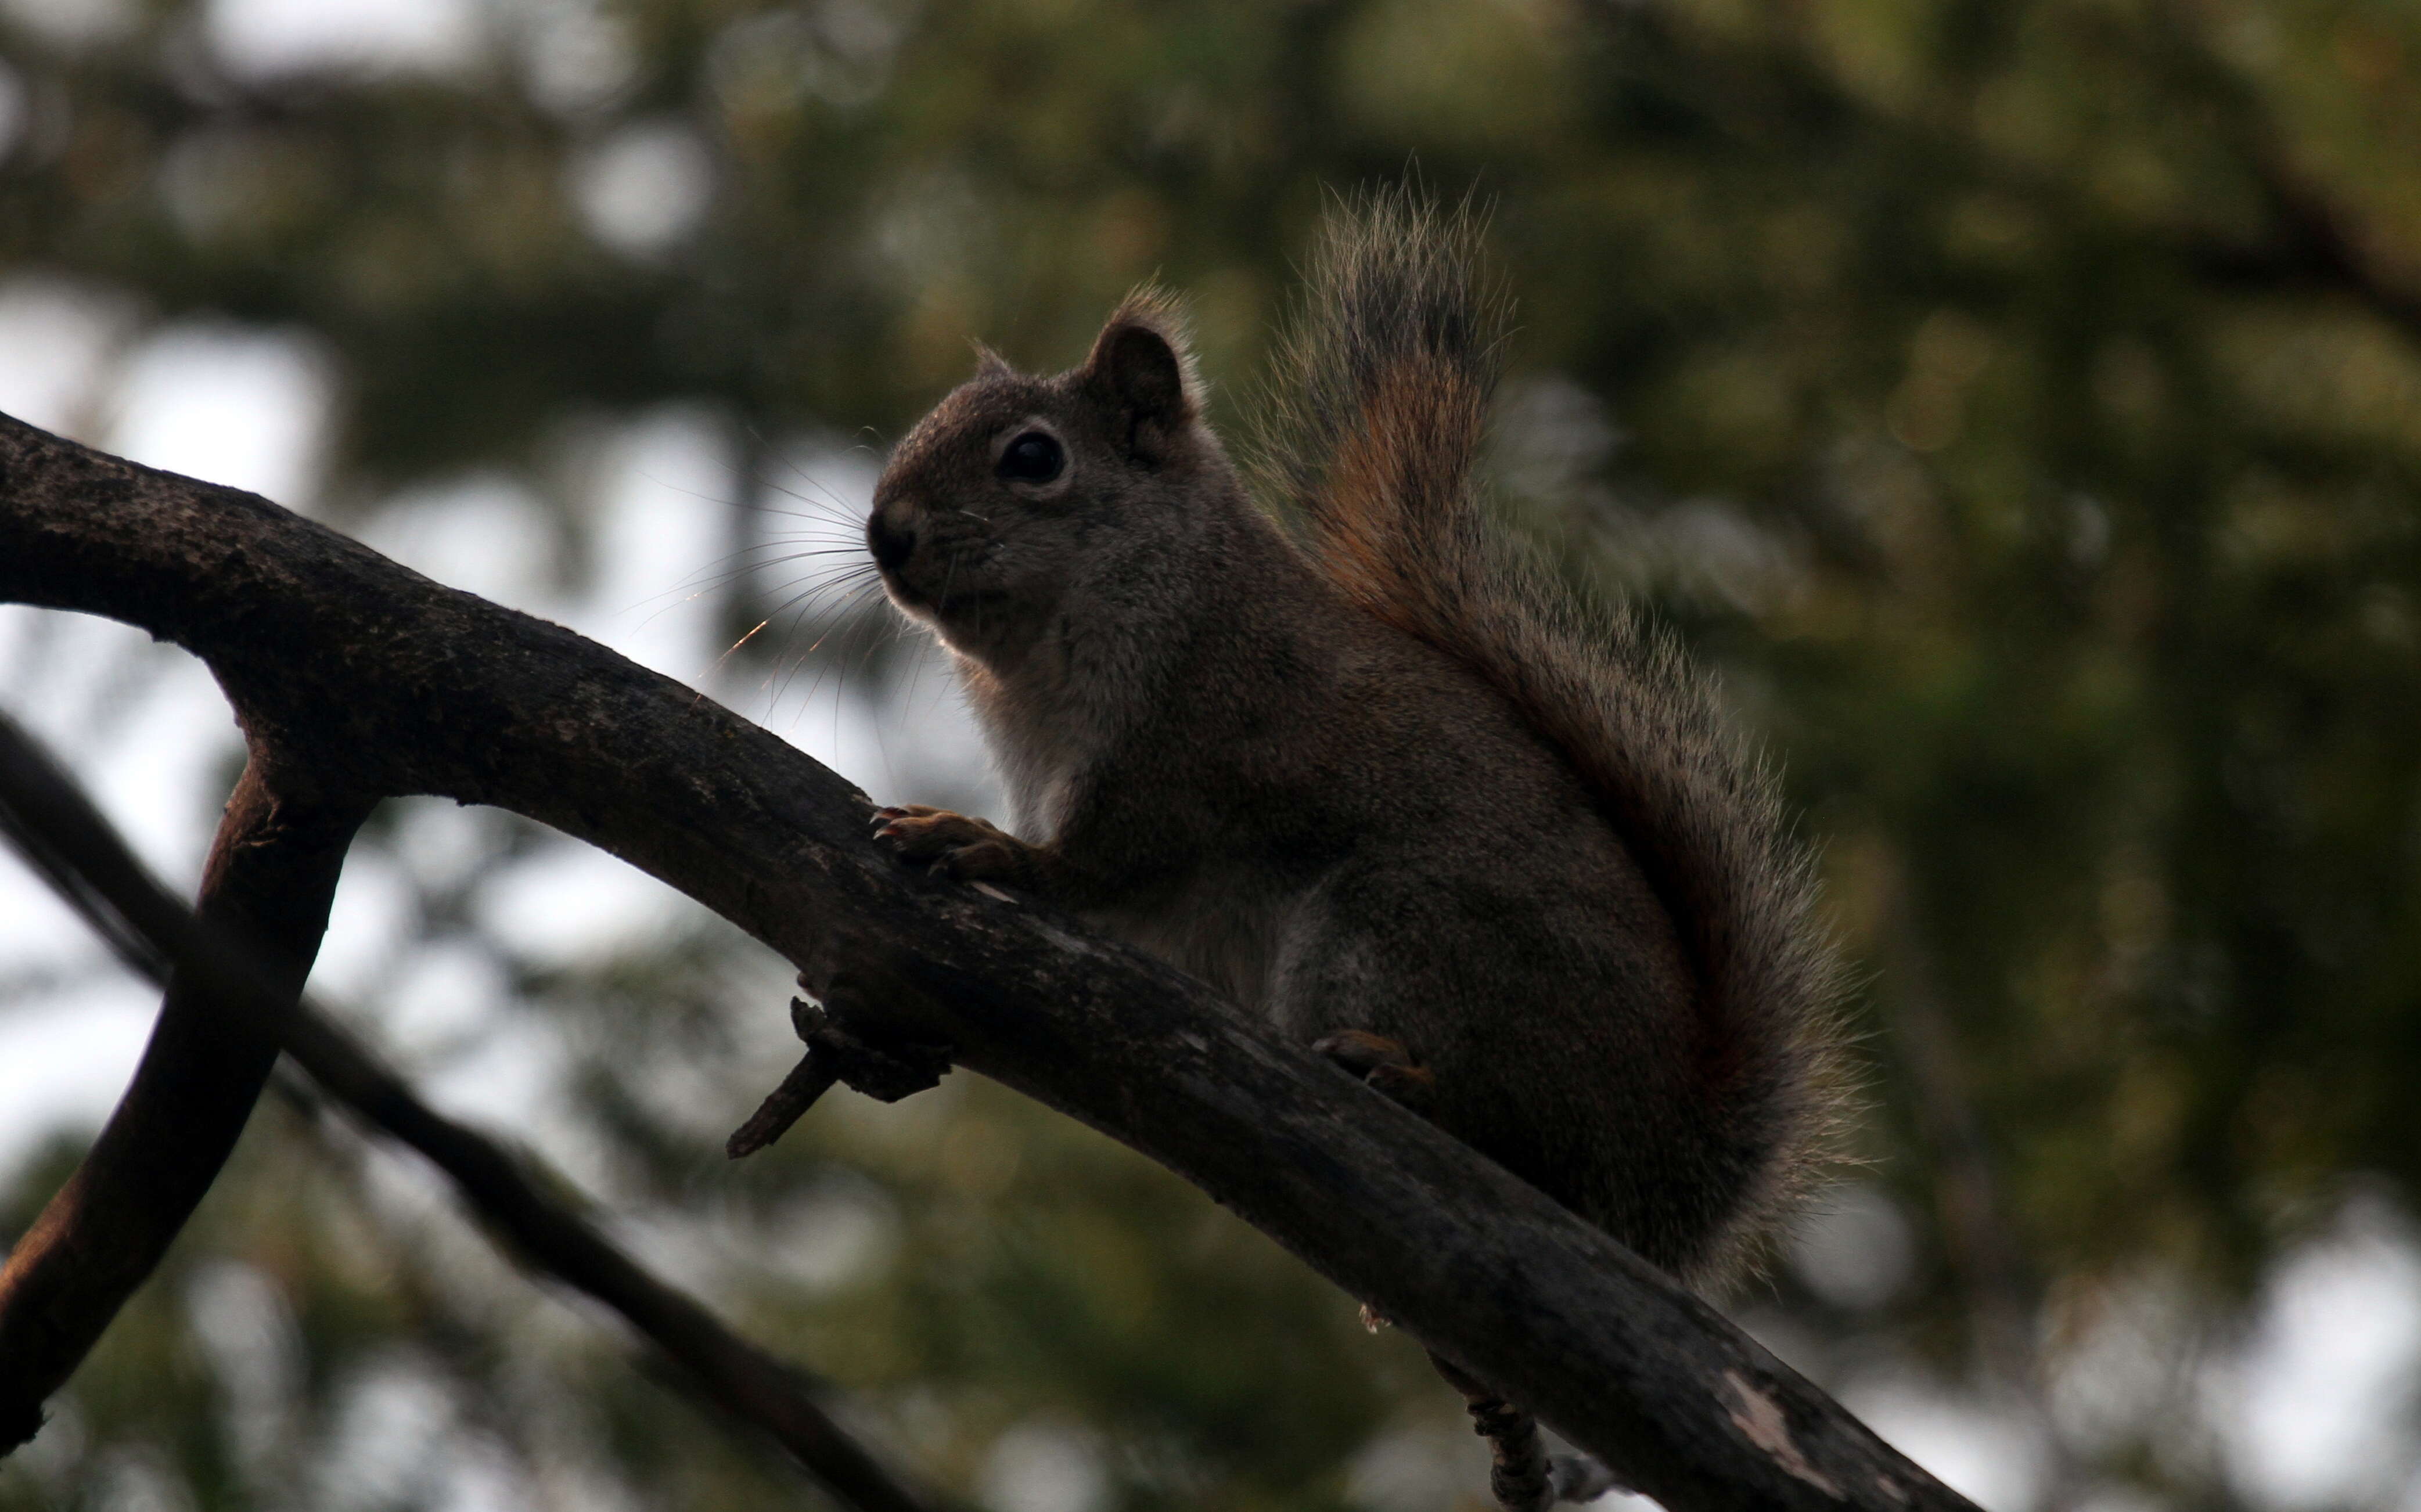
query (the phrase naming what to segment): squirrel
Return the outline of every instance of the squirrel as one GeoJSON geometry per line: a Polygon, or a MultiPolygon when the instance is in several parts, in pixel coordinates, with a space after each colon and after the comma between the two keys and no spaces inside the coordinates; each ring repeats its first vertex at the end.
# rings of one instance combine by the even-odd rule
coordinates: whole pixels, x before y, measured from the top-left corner
{"type": "Polygon", "coordinates": [[[1257,479],[1303,522],[1291,532],[1261,507],[1204,416],[1204,393],[1176,301],[1148,287],[1117,307],[1080,366],[1054,376],[1023,375],[992,353],[898,444],[877,485],[866,537],[891,600],[950,650],[1014,803],[1012,830],[930,807],[882,809],[879,835],[938,874],[1024,890],[1194,974],[1488,1155],[1690,1286],[1720,1286],[1804,1188],[1838,1104],[1837,965],[1814,914],[1813,864],[1786,823],[1773,777],[1722,718],[1709,682],[1663,631],[1584,603],[1492,519],[1475,476],[1509,310],[1474,287],[1479,231],[1469,210],[1445,216],[1412,189],[1369,194],[1331,221],[1302,312],[1282,342],[1257,479]]]}

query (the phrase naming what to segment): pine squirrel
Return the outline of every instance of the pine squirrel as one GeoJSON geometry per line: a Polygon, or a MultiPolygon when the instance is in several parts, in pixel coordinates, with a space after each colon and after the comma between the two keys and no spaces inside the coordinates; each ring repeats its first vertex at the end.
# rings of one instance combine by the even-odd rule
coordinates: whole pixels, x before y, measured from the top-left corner
{"type": "Polygon", "coordinates": [[[1305,522],[1292,534],[1258,507],[1203,415],[1203,395],[1177,305],[1153,288],[1128,297],[1072,371],[1029,377],[992,354],[898,445],[877,487],[867,538],[893,601],[951,650],[1011,795],[1015,831],[929,807],[883,809],[877,829],[904,856],[946,875],[1027,890],[1188,971],[1414,1107],[1692,1286],[1723,1281],[1803,1185],[1836,1099],[1835,963],[1813,912],[1812,865],[1783,818],[1773,779],[1721,718],[1707,683],[1667,635],[1582,604],[1491,519],[1474,478],[1507,311],[1475,289],[1476,225],[1401,190],[1370,195],[1333,221],[1283,355],[1262,477],[1305,522]]]}

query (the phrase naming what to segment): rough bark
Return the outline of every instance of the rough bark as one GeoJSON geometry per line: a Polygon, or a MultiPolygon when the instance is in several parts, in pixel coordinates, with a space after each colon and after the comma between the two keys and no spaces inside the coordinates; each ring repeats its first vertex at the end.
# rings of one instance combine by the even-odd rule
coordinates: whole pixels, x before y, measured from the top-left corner
{"type": "Polygon", "coordinates": [[[852,1003],[878,1006],[886,1031],[952,1046],[956,1061],[1083,1120],[1175,1170],[1476,1377],[1523,1403],[1620,1475],[1675,1508],[1967,1507],[1803,1379],[1611,1239],[1429,1125],[1233,1010],[1200,984],[1035,907],[914,875],[872,846],[865,795],[800,753],[697,694],[558,628],[430,584],[347,538],[244,493],[150,472],[0,419],[0,598],[110,615],[188,647],[211,664],[253,740],[298,755],[331,789],[367,795],[433,793],[511,809],[602,847],[708,905],[799,964],[812,984],[845,969],[852,1003]]]}

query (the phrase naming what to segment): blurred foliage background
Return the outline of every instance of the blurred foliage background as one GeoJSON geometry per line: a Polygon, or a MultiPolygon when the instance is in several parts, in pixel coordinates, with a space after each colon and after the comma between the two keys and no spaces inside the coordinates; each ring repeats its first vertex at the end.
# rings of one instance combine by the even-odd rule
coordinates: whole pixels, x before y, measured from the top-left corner
{"type": "MultiPolygon", "coordinates": [[[[1066,366],[1122,290],[1155,274],[1190,293],[1221,420],[1242,422],[1300,256],[1332,191],[1416,173],[1492,206],[1492,248],[1522,311],[1493,465],[1508,514],[1580,582],[1643,600],[1700,647],[1789,776],[1864,987],[1856,1007],[1872,1100],[1856,1167],[1737,1315],[1917,1454],[1998,1508],[2421,1506],[2421,1255],[2413,1227],[2421,1000],[2421,11],[2404,0],[1273,0],[1207,7],[1077,0],[408,0],[404,39],[272,0],[10,0],[0,8],[0,306],[71,309],[122,348],[157,330],[275,333],[327,395],[299,507],[390,541],[423,509],[526,554],[541,599],[604,570],[596,459],[667,414],[719,447],[707,514],[732,566],[700,584],[620,566],[638,596],[702,592],[721,662],[675,669],[799,739],[792,690],[851,678],[911,747],[947,694],[871,605],[825,589],[871,458],[970,366],[974,337],[1031,366],[1066,366]]],[[[360,848],[411,925],[353,997],[367,1017],[431,960],[479,1011],[406,1049],[432,1075],[475,1041],[513,1046],[528,1095],[471,1108],[570,1167],[651,1257],[838,1388],[851,1420],[916,1472],[1007,1512],[1476,1505],[1485,1481],[1449,1396],[1399,1337],[1365,1337],[1347,1301],[1157,1169],[966,1076],[894,1109],[837,1096],[773,1152],[729,1169],[718,1143],[786,1066],[779,963],[702,918],[550,958],[491,928],[480,889],[552,842],[502,817],[398,803],[360,848]]],[[[292,1093],[267,1106],[199,1222],[0,1483],[0,1507],[734,1507],[820,1499],[630,1363],[614,1330],[518,1278],[423,1176],[292,1093]]],[[[23,1228],[91,1131],[65,1127],[10,1177],[0,1235],[23,1228]]],[[[909,799],[983,803],[979,771],[910,761],[909,799]]],[[[50,423],[106,439],[106,416],[65,406],[50,423]]],[[[20,971],[11,1005],[60,985],[20,971]]]]}

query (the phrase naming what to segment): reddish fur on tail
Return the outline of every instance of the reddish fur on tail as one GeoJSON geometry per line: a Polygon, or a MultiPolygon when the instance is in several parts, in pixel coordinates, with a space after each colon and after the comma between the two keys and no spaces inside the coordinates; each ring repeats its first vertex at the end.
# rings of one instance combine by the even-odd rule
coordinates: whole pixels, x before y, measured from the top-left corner
{"type": "Polygon", "coordinates": [[[1462,662],[1497,689],[1588,785],[1671,915],[1698,982],[1697,1069],[1711,1130],[1741,1191],[1719,1232],[1705,1235],[1695,1274],[1719,1277],[1804,1187],[1835,1124],[1841,1096],[1836,967],[1816,917],[1811,861],[1789,834],[1772,773],[1725,724],[1709,682],[1671,640],[1628,613],[1594,610],[1487,522],[1476,480],[1507,311],[1504,300],[1473,288],[1479,226],[1468,208],[1443,215],[1414,190],[1369,194],[1335,219],[1311,272],[1308,304],[1283,349],[1259,468],[1265,481],[1304,511],[1320,570],[1365,610],[1462,662]]]}

